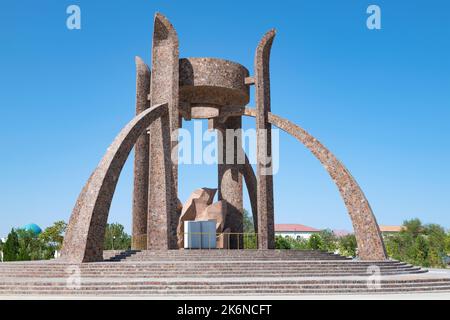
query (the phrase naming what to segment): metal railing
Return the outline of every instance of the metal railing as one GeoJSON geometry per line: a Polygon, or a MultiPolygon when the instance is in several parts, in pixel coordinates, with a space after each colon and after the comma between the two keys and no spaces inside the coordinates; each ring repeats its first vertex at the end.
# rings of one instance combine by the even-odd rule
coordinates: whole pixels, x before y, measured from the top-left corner
{"type": "Polygon", "coordinates": [[[258,249],[258,233],[248,233],[226,232],[219,233],[201,232],[186,232],[182,234],[184,241],[184,249],[220,249],[224,250],[235,249],[258,249]],[[186,247],[186,242],[187,240],[189,243],[186,247]]]}

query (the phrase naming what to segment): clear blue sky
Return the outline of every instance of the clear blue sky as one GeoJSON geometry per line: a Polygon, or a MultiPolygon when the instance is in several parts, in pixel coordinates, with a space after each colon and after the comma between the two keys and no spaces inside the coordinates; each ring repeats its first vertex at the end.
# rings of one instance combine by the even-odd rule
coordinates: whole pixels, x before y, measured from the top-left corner
{"type": "MultiPolygon", "coordinates": [[[[385,1],[378,0],[302,1],[193,1],[155,0],[111,1],[15,0],[1,2],[0,18],[0,236],[4,236],[11,228],[34,222],[44,228],[59,219],[68,219],[81,188],[115,136],[134,115],[135,83],[134,56],[139,55],[149,63],[153,15],[158,11],[166,15],[177,29],[180,40],[180,55],[220,57],[240,62],[250,69],[253,65],[254,49],[262,35],[273,26],[278,30],[271,59],[272,111],[297,123],[314,135],[342,160],[360,184],[370,202],[380,224],[400,224],[405,219],[416,217],[450,227],[450,127],[450,4],[447,0],[385,1]],[[382,12],[382,30],[372,32],[366,28],[366,8],[371,4],[380,5],[382,12]],[[66,28],[66,7],[77,3],[82,9],[82,30],[71,31],[66,28]]],[[[301,145],[286,134],[282,134],[280,171],[275,177],[276,223],[300,223],[319,228],[351,229],[351,224],[336,188],[318,161],[301,145]]],[[[109,221],[123,223],[130,231],[132,182],[132,161],[128,161],[118,185],[109,221]]],[[[181,171],[180,197],[183,202],[194,188],[216,185],[216,166],[182,166],[181,171]]],[[[253,120],[245,120],[245,126],[251,126],[253,120]]]]}

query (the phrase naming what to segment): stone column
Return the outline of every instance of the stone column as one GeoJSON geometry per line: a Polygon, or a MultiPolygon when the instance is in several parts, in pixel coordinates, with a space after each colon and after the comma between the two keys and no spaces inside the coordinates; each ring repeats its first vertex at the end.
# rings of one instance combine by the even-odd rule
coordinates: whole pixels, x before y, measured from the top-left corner
{"type": "MultiPolygon", "coordinates": [[[[134,187],[133,196],[132,219],[132,249],[139,250],[145,250],[147,247],[147,221],[148,199],[149,165],[149,137],[146,131],[137,140],[135,147],[134,172],[134,187]]],[[[136,116],[151,106],[148,100],[150,89],[150,71],[148,67],[141,58],[136,57],[136,116]]]]}
{"type": "Polygon", "coordinates": [[[173,163],[171,157],[172,149],[176,146],[176,142],[171,143],[171,135],[173,131],[179,128],[180,118],[178,108],[179,65],[178,46],[178,38],[175,30],[168,20],[160,14],[155,15],[152,54],[152,68],[150,98],[151,104],[168,103],[169,113],[154,121],[150,126],[150,161],[148,211],[147,236],[147,248],[164,250],[177,248],[176,228],[178,219],[177,206],[177,164],[173,163]]]}
{"type": "MultiPolygon", "coordinates": [[[[241,129],[242,123],[242,117],[229,117],[224,123],[216,125],[223,138],[221,142],[219,138],[218,154],[219,160],[223,158],[223,164],[218,164],[218,185],[219,191],[218,196],[218,200],[225,200],[227,203],[227,217],[226,215],[224,230],[229,228],[231,233],[243,233],[243,190],[242,167],[245,162],[245,156],[242,149],[242,136],[240,132],[235,129],[241,129]]],[[[243,248],[243,236],[232,235],[230,238],[230,249],[243,248]]]]}
{"type": "Polygon", "coordinates": [[[271,29],[263,38],[260,42],[257,48],[255,58],[255,89],[256,115],[257,141],[257,202],[258,224],[258,249],[275,249],[273,189],[272,160],[271,133],[271,126],[268,120],[268,116],[270,111],[270,82],[269,67],[270,53],[273,40],[275,36],[275,31],[271,29]]]}

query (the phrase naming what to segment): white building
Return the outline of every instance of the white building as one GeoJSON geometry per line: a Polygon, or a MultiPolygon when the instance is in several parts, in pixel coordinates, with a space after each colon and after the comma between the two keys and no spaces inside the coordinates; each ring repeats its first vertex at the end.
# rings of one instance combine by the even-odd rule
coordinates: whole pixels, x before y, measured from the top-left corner
{"type": "Polygon", "coordinates": [[[381,225],[379,225],[380,233],[381,231],[382,235],[386,237],[387,236],[394,235],[400,233],[401,231],[405,229],[405,227],[403,226],[382,225],[381,225]]]}
{"type": "Polygon", "coordinates": [[[275,224],[275,235],[277,236],[290,237],[296,239],[309,239],[312,234],[319,233],[321,230],[300,224],[275,224]]]}

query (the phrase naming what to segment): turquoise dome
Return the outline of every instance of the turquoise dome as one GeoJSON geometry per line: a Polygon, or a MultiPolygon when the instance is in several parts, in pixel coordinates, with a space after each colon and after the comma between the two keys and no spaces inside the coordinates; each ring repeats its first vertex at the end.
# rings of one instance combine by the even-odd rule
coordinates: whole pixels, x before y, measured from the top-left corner
{"type": "Polygon", "coordinates": [[[35,235],[39,235],[42,231],[42,229],[37,225],[33,223],[29,224],[28,224],[22,227],[22,229],[28,231],[32,231],[35,235]]]}

